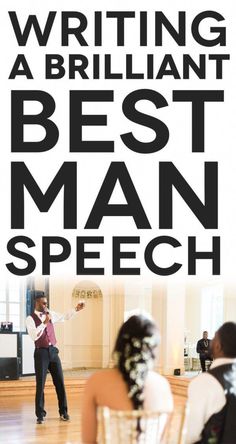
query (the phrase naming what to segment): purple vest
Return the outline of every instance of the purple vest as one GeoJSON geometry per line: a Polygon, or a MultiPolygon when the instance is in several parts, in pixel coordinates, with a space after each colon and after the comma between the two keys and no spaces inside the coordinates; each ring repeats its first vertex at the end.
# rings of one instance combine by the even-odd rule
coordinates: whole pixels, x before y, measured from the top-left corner
{"type": "MultiPolygon", "coordinates": [[[[35,347],[38,348],[48,348],[49,346],[49,344],[54,345],[56,344],[56,340],[54,328],[53,324],[50,320],[39,339],[38,338],[35,342],[35,347]]],[[[38,327],[42,322],[39,318],[35,313],[32,313],[31,316],[33,319],[35,323],[36,327],[38,327]]]]}

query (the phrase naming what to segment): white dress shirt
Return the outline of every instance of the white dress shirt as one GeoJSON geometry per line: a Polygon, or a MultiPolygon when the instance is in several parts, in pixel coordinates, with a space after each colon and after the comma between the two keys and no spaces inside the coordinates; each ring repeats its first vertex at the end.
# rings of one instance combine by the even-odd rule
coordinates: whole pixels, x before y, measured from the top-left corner
{"type": "MultiPolygon", "coordinates": [[[[199,375],[190,382],[188,390],[188,394],[189,414],[187,424],[187,438],[186,443],[190,444],[194,443],[200,439],[202,430],[203,430],[205,424],[212,415],[218,412],[224,407],[226,400],[223,387],[214,376],[207,372],[204,372],[199,375]]],[[[236,362],[236,359],[230,358],[218,358],[213,361],[211,368],[212,369],[219,366],[236,362]]]]}
{"type": "MultiPolygon", "coordinates": [[[[41,321],[41,323],[37,328],[34,321],[34,320],[31,315],[26,318],[26,327],[29,335],[33,341],[34,341],[38,340],[41,336],[46,326],[44,323],[46,316],[46,314],[40,312],[36,310],[33,312],[38,316],[41,321]]],[[[47,308],[47,312],[49,312],[53,324],[59,322],[64,322],[65,320],[69,320],[73,318],[77,312],[75,309],[72,309],[65,314],[63,314],[57,313],[48,309],[47,308]]]]}

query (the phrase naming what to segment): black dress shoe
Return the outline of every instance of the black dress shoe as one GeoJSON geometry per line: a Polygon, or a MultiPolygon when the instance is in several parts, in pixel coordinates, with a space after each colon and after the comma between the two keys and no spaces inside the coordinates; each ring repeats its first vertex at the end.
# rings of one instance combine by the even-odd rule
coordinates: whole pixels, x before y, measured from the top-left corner
{"type": "Polygon", "coordinates": [[[41,424],[44,423],[44,417],[38,417],[36,422],[37,424],[41,424]]]}
{"type": "Polygon", "coordinates": [[[67,414],[69,413],[65,413],[60,415],[60,419],[64,421],[69,421],[70,419],[69,415],[67,414]]]}

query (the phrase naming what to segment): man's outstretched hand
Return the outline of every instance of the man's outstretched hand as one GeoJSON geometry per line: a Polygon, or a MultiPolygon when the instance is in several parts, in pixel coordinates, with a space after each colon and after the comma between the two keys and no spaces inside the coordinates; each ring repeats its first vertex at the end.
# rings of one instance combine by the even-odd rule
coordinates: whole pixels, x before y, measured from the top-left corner
{"type": "Polygon", "coordinates": [[[85,307],[85,303],[83,302],[79,302],[75,308],[76,311],[80,311],[81,310],[85,307]]]}

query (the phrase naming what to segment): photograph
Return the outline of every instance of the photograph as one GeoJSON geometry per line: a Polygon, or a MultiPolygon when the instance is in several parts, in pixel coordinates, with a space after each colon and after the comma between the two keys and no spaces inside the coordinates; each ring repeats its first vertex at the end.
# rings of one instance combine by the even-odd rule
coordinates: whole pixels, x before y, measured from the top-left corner
{"type": "Polygon", "coordinates": [[[114,2],[106,0],[52,0],[40,3],[28,0],[2,0],[0,7],[1,65],[1,145],[0,182],[1,186],[0,277],[0,441],[16,444],[175,444],[236,444],[236,289],[235,266],[236,235],[234,122],[236,93],[235,82],[235,45],[236,31],[233,1],[206,0],[195,3],[186,0],[150,1],[135,0],[114,2]]]}

